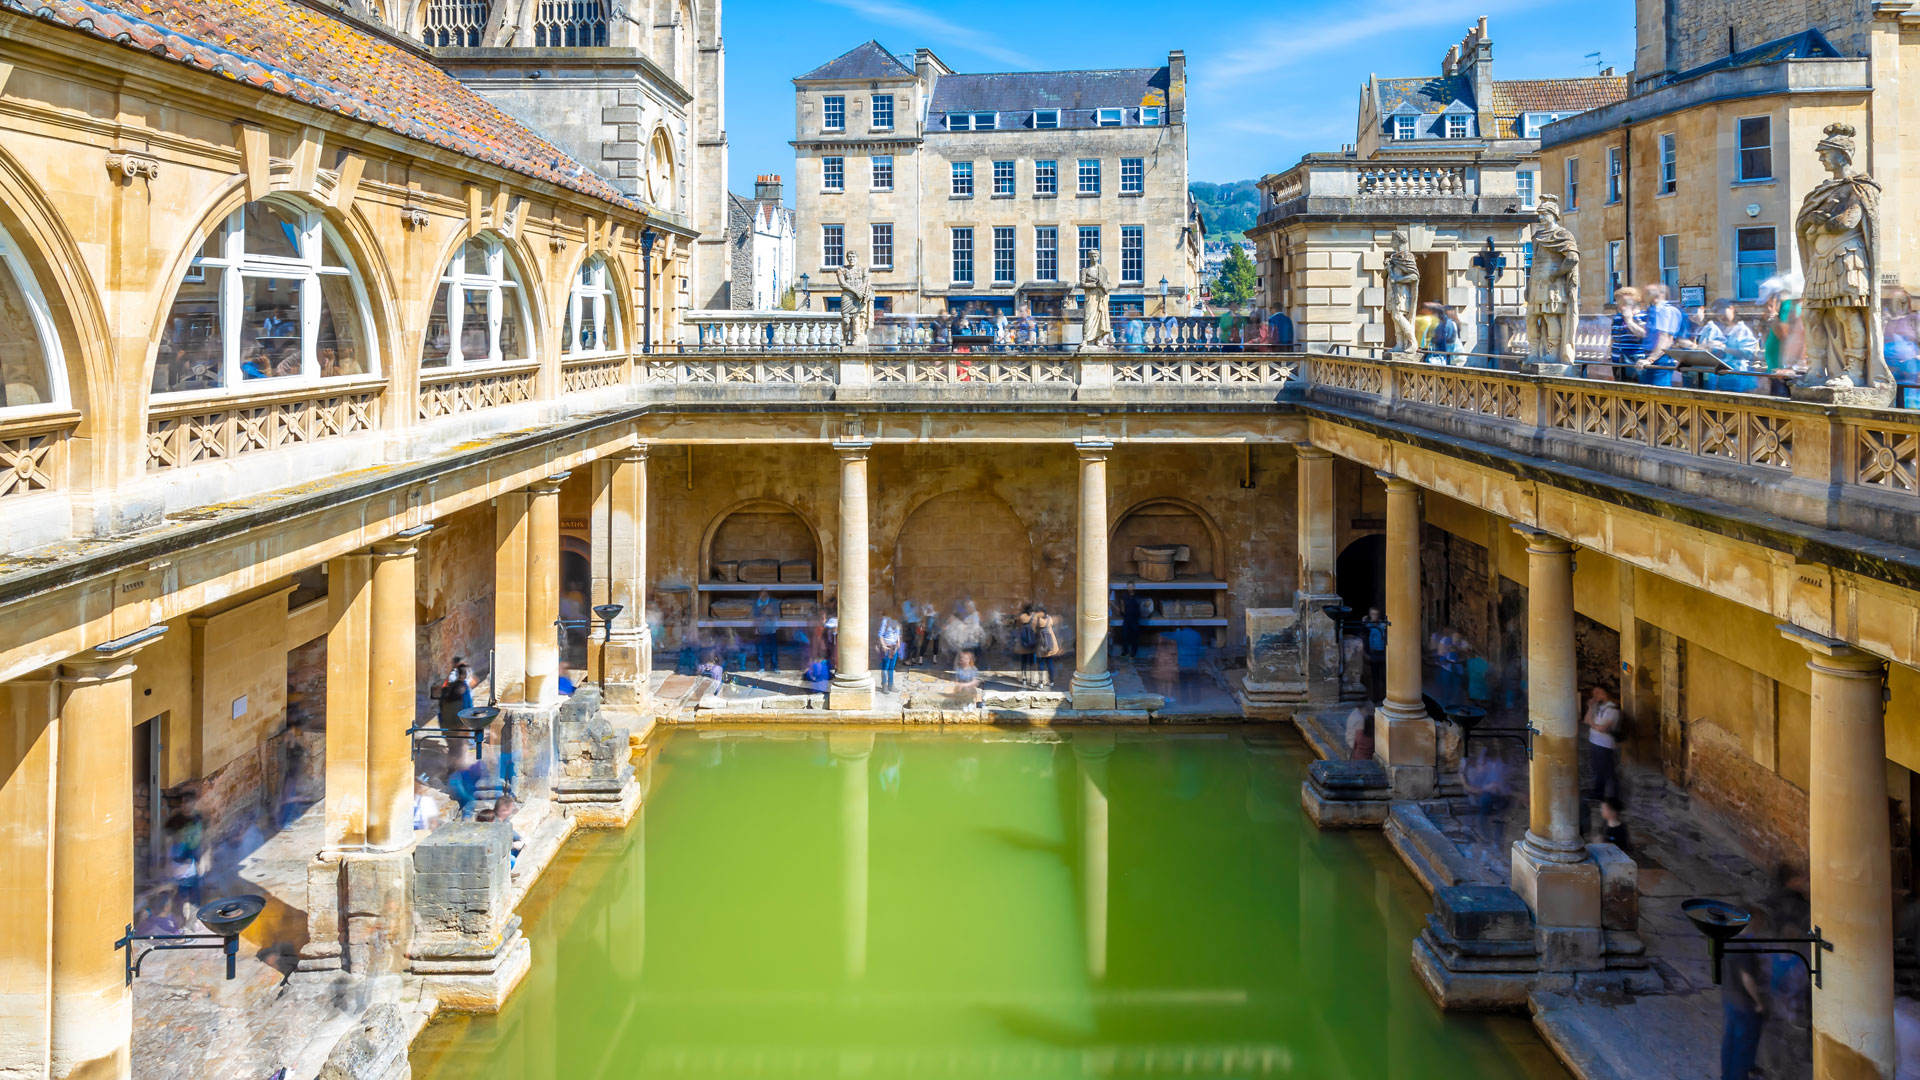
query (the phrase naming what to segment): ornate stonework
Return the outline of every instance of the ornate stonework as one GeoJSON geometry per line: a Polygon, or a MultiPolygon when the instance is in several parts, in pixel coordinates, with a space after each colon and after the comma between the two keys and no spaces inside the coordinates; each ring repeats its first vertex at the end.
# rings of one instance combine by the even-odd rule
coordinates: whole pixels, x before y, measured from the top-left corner
{"type": "Polygon", "coordinates": [[[1384,263],[1388,313],[1393,329],[1393,352],[1411,351],[1416,345],[1413,317],[1419,286],[1419,272],[1417,262],[1411,251],[1408,232],[1402,230],[1394,232],[1391,250],[1384,263]]]}

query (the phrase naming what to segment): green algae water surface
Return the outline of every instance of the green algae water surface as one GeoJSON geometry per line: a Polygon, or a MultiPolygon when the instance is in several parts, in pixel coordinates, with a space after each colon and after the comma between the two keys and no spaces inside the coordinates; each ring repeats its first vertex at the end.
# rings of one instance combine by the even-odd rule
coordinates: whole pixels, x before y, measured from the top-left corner
{"type": "Polygon", "coordinates": [[[1303,817],[1298,794],[1308,756],[1288,730],[900,731],[801,729],[673,732],[658,741],[647,805],[627,831],[576,838],[522,907],[534,968],[499,1016],[446,1018],[427,1030],[413,1048],[414,1072],[425,1080],[592,1080],[604,1077],[816,1078],[1131,1077],[1497,1078],[1565,1076],[1522,1020],[1442,1015],[1412,977],[1408,954],[1430,902],[1377,834],[1320,833],[1303,817]]]}

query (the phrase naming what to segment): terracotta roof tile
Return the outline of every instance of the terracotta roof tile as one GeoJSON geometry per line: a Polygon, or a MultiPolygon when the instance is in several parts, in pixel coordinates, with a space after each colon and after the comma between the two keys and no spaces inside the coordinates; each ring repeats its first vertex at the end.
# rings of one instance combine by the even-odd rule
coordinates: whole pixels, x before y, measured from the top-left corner
{"type": "Polygon", "coordinates": [[[0,9],[35,16],[68,28],[366,121],[376,126],[612,203],[640,208],[606,181],[423,57],[292,0],[11,0],[0,0],[0,9]]]}
{"type": "Polygon", "coordinates": [[[1608,105],[1627,97],[1627,79],[1618,75],[1528,80],[1495,80],[1493,88],[1493,110],[1496,115],[1512,117],[1529,112],[1560,112],[1583,111],[1608,105]]]}

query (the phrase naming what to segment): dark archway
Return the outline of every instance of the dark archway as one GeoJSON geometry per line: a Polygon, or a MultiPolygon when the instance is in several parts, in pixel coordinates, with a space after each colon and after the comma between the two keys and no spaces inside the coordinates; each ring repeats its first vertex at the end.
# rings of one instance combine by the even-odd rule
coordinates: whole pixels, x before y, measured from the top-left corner
{"type": "Polygon", "coordinates": [[[1345,606],[1362,615],[1371,607],[1380,607],[1384,612],[1385,565],[1385,535],[1372,534],[1355,539],[1338,556],[1336,567],[1337,589],[1345,606]]]}

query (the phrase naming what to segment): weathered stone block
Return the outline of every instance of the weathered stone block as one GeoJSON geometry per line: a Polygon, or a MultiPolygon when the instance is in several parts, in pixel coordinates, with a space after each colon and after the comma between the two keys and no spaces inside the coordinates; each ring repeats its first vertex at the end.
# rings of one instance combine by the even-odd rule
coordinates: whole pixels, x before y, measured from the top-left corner
{"type": "Polygon", "coordinates": [[[1523,899],[1509,887],[1495,885],[1464,885],[1439,889],[1434,895],[1434,918],[1447,935],[1456,942],[1479,941],[1531,942],[1534,934],[1533,918],[1523,899]]]}
{"type": "Polygon", "coordinates": [[[1616,846],[1609,844],[1588,845],[1588,852],[1600,869],[1601,887],[1601,916],[1603,928],[1610,931],[1636,931],[1638,914],[1637,864],[1616,846]]]}
{"type": "Polygon", "coordinates": [[[1247,673],[1244,684],[1247,694],[1263,697],[1296,700],[1305,697],[1306,687],[1304,627],[1295,608],[1249,608],[1244,614],[1249,648],[1247,673]]]}
{"type": "Polygon", "coordinates": [[[360,1023],[340,1038],[329,1054],[318,1076],[318,1080],[403,1080],[411,1074],[407,1053],[409,1043],[407,1022],[396,1005],[384,1002],[373,1006],[362,1016],[360,1023]]]}

